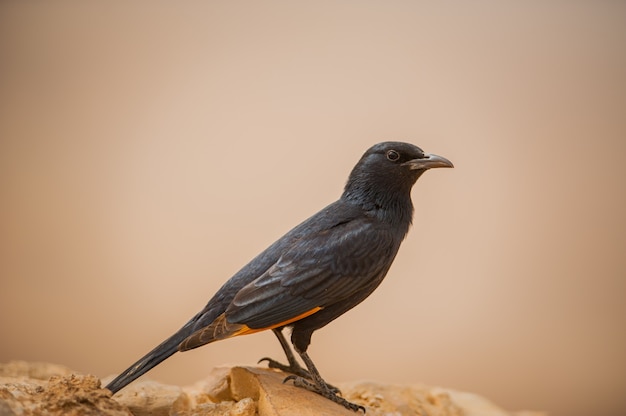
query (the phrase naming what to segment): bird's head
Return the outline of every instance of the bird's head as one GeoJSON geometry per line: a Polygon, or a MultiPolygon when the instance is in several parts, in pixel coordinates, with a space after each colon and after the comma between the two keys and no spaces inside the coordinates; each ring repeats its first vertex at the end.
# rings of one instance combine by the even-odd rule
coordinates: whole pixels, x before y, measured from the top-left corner
{"type": "Polygon", "coordinates": [[[410,204],[410,192],[413,185],[422,174],[428,169],[446,167],[453,167],[452,163],[445,158],[437,155],[425,153],[421,148],[408,143],[391,141],[376,144],[367,150],[353,169],[346,184],[343,197],[358,203],[377,206],[383,208],[389,204],[395,204],[400,200],[407,200],[410,204]]]}

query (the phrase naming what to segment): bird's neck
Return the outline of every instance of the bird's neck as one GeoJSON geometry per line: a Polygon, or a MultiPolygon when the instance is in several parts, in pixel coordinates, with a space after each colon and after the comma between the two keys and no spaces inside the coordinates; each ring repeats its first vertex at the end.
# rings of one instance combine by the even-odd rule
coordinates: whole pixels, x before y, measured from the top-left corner
{"type": "Polygon", "coordinates": [[[413,210],[414,210],[410,195],[410,187],[407,189],[395,189],[368,186],[363,186],[353,183],[352,186],[346,188],[341,198],[347,202],[357,205],[369,215],[373,216],[395,228],[403,237],[407,232],[412,222],[413,210]]]}

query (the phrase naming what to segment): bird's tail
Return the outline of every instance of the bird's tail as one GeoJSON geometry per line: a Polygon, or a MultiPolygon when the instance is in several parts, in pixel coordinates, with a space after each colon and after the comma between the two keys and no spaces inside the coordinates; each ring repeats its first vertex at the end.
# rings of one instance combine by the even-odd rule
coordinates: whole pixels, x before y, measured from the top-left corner
{"type": "Polygon", "coordinates": [[[179,346],[183,340],[193,333],[193,319],[178,331],[155,348],[119,375],[106,386],[113,394],[126,386],[136,379],[150,370],[179,350],[179,346]]]}

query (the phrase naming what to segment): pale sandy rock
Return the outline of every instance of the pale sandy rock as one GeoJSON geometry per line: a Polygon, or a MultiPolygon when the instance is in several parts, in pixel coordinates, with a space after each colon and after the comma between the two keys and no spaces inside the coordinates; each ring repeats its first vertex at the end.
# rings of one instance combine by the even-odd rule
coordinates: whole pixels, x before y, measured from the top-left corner
{"type": "Polygon", "coordinates": [[[114,396],[114,400],[126,407],[131,411],[134,416],[169,416],[170,410],[175,402],[183,395],[182,389],[177,386],[166,385],[153,381],[147,380],[133,383],[120,391],[114,396]]]}
{"type": "Polygon", "coordinates": [[[222,416],[226,415],[231,416],[253,416],[257,415],[257,406],[255,401],[251,398],[245,398],[237,402],[231,401],[225,401],[217,403],[207,402],[198,404],[195,406],[188,408],[180,408],[177,403],[173,405],[170,415],[173,416],[222,416]]]}
{"type": "Polygon", "coordinates": [[[208,377],[190,386],[183,388],[183,395],[173,404],[170,415],[175,416],[220,416],[224,415],[237,416],[253,416],[257,414],[257,405],[256,401],[249,397],[245,397],[238,401],[233,398],[231,387],[231,367],[218,367],[211,370],[208,377]]]}
{"type": "Polygon", "coordinates": [[[36,396],[35,400],[39,405],[37,410],[46,415],[65,415],[69,416],[98,415],[102,414],[120,416],[129,416],[130,412],[110,397],[110,392],[100,387],[100,380],[94,376],[85,376],[73,374],[69,376],[55,376],[51,377],[48,384],[40,395],[36,396]]]}
{"type": "Polygon", "coordinates": [[[358,382],[356,383],[344,383],[339,386],[348,400],[366,407],[368,416],[399,415],[454,416],[462,416],[466,414],[458,404],[453,402],[447,392],[437,391],[429,387],[417,385],[409,386],[384,384],[372,382],[358,382]]]}
{"type": "Polygon", "coordinates": [[[463,408],[465,412],[465,416],[511,416],[511,413],[507,412],[481,396],[471,393],[455,391],[456,390],[438,388],[436,391],[446,392],[457,405],[463,408]]]}
{"type": "Polygon", "coordinates": [[[109,390],[100,388],[100,380],[93,376],[85,376],[73,374],[65,367],[41,363],[12,362],[7,364],[0,364],[0,415],[4,416],[21,415],[27,416],[34,415],[62,415],[75,416],[84,415],[88,416],[93,415],[130,416],[130,410],[110,398],[109,390]]]}
{"type": "Polygon", "coordinates": [[[234,399],[239,400],[244,397],[250,397],[257,401],[259,415],[268,416],[299,416],[340,415],[352,416],[356,414],[314,393],[283,383],[286,374],[273,370],[261,368],[236,367],[231,370],[231,389],[234,399]]]}
{"type": "MultiPolygon", "coordinates": [[[[134,382],[111,398],[111,392],[101,387],[101,381],[92,376],[77,375],[65,367],[42,363],[13,362],[0,365],[0,416],[25,415],[84,415],[143,416],[147,415],[168,416],[325,416],[352,416],[356,414],[316,394],[283,382],[287,374],[266,368],[246,367],[222,367],[213,369],[207,377],[193,385],[182,388],[149,381],[134,382]]],[[[546,416],[536,412],[507,412],[478,395],[440,388],[417,385],[393,385],[370,382],[356,382],[339,385],[346,399],[365,407],[369,416],[546,416]]]]}
{"type": "Polygon", "coordinates": [[[230,387],[230,379],[231,367],[218,367],[211,369],[208,376],[192,385],[182,388],[192,401],[196,401],[197,403],[231,401],[233,400],[230,387]]]}

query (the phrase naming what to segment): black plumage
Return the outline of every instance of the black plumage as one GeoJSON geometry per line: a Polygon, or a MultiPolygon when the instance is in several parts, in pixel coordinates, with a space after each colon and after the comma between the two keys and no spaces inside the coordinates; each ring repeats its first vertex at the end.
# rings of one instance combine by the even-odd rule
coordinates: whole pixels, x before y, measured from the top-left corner
{"type": "Polygon", "coordinates": [[[286,353],[290,365],[283,365],[266,357],[270,367],[279,368],[294,374],[286,379],[301,387],[314,391],[353,410],[361,408],[340,397],[337,390],[323,381],[306,352],[313,332],[324,326],[362,301],[374,291],[386,275],[411,224],[413,209],[410,193],[415,181],[429,168],[452,167],[452,163],[439,156],[426,154],[417,146],[400,142],[384,142],[371,147],[362,157],[352,171],[341,197],[290,231],[252,260],[222,286],[204,308],[177,332],[113,380],[107,387],[113,394],[176,352],[189,350],[214,341],[267,329],[273,329],[286,353]],[[285,327],[292,327],[291,341],[295,349],[307,366],[307,370],[300,367],[281,331],[285,327]]]}

